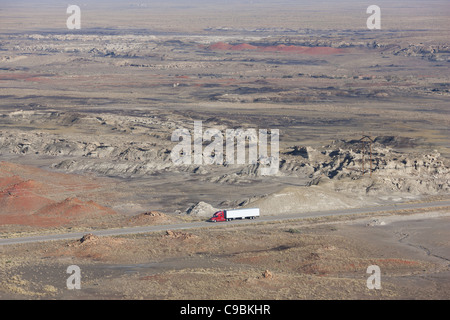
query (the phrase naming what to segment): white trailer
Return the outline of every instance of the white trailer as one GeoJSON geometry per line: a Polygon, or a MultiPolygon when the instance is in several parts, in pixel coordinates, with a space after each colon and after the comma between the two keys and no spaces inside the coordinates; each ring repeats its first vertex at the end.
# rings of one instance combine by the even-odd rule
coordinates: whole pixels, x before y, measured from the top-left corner
{"type": "Polygon", "coordinates": [[[229,220],[236,219],[241,219],[248,218],[253,219],[261,215],[260,214],[259,208],[246,208],[244,209],[239,209],[225,210],[225,219],[229,220]]]}

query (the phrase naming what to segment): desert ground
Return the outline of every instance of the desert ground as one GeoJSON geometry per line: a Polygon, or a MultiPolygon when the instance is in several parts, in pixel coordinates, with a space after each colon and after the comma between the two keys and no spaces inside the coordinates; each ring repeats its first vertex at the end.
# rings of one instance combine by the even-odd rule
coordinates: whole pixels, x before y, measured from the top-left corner
{"type": "Polygon", "coordinates": [[[449,207],[443,207],[310,219],[300,219],[244,224],[237,223],[180,231],[170,229],[171,224],[206,220],[219,209],[258,207],[263,216],[376,206],[397,203],[437,202],[450,199],[449,30],[450,7],[447,1],[434,1],[431,7],[420,1],[380,1],[382,27],[379,31],[366,28],[367,6],[355,1],[318,3],[310,1],[278,1],[186,2],[175,1],[161,2],[99,1],[81,4],[81,30],[68,30],[66,5],[50,0],[38,6],[29,1],[0,1],[0,238],[83,231],[87,234],[82,239],[0,246],[0,299],[227,299],[231,296],[244,299],[448,299],[450,292],[449,207]],[[279,130],[279,163],[275,174],[260,174],[267,164],[262,157],[252,164],[175,164],[171,152],[178,143],[171,138],[177,128],[194,132],[194,121],[201,121],[204,129],[279,130]],[[112,237],[96,237],[95,230],[146,225],[167,225],[167,231],[112,237]],[[82,289],[67,290],[67,266],[78,265],[82,272],[82,289]],[[381,289],[368,289],[366,268],[372,264],[381,267],[381,289]]]}
{"type": "Polygon", "coordinates": [[[17,299],[198,299],[202,300],[235,298],[252,300],[268,299],[447,299],[450,293],[448,231],[450,220],[447,209],[435,212],[380,215],[349,220],[316,219],[312,221],[297,221],[246,226],[220,227],[184,231],[171,231],[120,237],[86,237],[82,240],[71,240],[2,247],[2,297],[17,299]],[[66,268],[75,264],[81,268],[81,290],[68,290],[66,286],[66,268]],[[381,290],[368,290],[366,283],[368,276],[366,270],[369,265],[378,265],[381,270],[381,290]]]}

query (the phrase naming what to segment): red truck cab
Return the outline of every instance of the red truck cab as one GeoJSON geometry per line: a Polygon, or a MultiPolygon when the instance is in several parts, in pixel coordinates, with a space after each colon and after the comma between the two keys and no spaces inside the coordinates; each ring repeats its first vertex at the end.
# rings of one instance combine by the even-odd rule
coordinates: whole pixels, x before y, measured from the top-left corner
{"type": "Polygon", "coordinates": [[[209,221],[214,222],[219,222],[226,221],[225,214],[225,212],[223,211],[219,211],[215,213],[209,220],[209,221]]]}

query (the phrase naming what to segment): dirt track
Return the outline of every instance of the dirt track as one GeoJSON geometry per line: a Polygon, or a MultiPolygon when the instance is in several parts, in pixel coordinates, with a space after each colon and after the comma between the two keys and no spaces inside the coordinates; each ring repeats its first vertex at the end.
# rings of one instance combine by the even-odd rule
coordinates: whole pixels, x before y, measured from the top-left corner
{"type": "MultiPolygon", "coordinates": [[[[268,216],[259,217],[257,220],[236,220],[222,225],[225,226],[234,226],[249,223],[272,222],[280,222],[285,220],[310,219],[328,217],[338,217],[340,216],[349,217],[353,215],[357,216],[366,214],[373,214],[381,212],[386,212],[392,214],[399,212],[419,209],[432,210],[435,208],[441,209],[450,206],[450,200],[433,202],[398,204],[379,206],[375,207],[325,211],[294,213],[284,215],[268,216]]],[[[168,230],[180,230],[211,227],[216,225],[209,222],[201,221],[197,222],[159,225],[153,226],[108,229],[106,230],[96,230],[91,233],[97,236],[109,236],[130,235],[142,233],[157,232],[168,230]]],[[[7,245],[27,243],[32,243],[44,241],[60,240],[77,239],[82,237],[86,232],[54,234],[30,237],[14,237],[6,239],[0,239],[0,245],[7,245]]]]}
{"type": "Polygon", "coordinates": [[[449,283],[445,280],[449,272],[449,259],[447,230],[450,221],[447,215],[428,219],[426,213],[407,216],[378,215],[345,222],[318,219],[313,222],[302,221],[270,224],[237,225],[230,227],[191,229],[187,232],[173,231],[115,237],[93,237],[82,243],[77,240],[70,240],[6,246],[2,246],[2,284],[0,292],[0,298],[115,299],[224,299],[231,295],[247,299],[446,299],[450,291],[449,283]],[[82,290],[69,290],[65,287],[67,277],[66,268],[71,264],[79,265],[82,273],[82,290]],[[370,290],[366,288],[367,266],[376,264],[381,268],[381,290],[370,290]]]}

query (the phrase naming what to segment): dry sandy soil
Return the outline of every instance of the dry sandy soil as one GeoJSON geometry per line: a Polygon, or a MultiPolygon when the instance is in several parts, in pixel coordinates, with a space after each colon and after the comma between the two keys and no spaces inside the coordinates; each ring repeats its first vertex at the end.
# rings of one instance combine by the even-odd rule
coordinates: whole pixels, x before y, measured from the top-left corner
{"type": "Polygon", "coordinates": [[[450,257],[448,231],[450,221],[448,209],[439,212],[364,217],[347,221],[320,220],[228,227],[198,229],[187,232],[171,231],[122,237],[85,237],[83,241],[77,240],[1,247],[1,280],[0,298],[41,299],[226,299],[230,296],[245,299],[447,299],[450,293],[449,270],[450,257]],[[74,264],[81,268],[81,290],[68,290],[66,286],[67,267],[74,264]],[[369,265],[379,265],[381,272],[381,289],[368,290],[366,283],[369,276],[366,272],[369,265]]]}
{"type": "MultiPolygon", "coordinates": [[[[131,3],[103,1],[82,5],[82,30],[66,30],[66,6],[50,0],[39,6],[27,1],[0,4],[0,227],[1,237],[158,224],[206,219],[218,209],[259,206],[262,215],[360,207],[397,202],[448,199],[450,192],[450,117],[448,112],[450,44],[448,40],[450,8],[447,1],[435,1],[425,8],[420,1],[377,1],[382,10],[382,30],[366,29],[366,6],[355,0],[321,4],[312,1],[192,2],[131,3]],[[280,133],[279,167],[276,175],[262,176],[263,158],[255,164],[175,165],[171,157],[173,131],[184,127],[192,132],[196,119],[207,129],[278,129],[280,133]],[[372,156],[359,139],[365,134],[373,139],[372,156]]],[[[0,298],[103,298],[191,299],[226,298],[232,293],[244,299],[362,298],[385,299],[445,299],[449,297],[448,209],[443,208],[438,215],[430,211],[406,219],[401,215],[383,225],[380,221],[346,219],[263,224],[134,236],[0,247],[1,279],[0,298]],[[73,292],[65,289],[66,269],[69,264],[79,264],[83,273],[83,290],[73,292]],[[382,290],[367,290],[365,269],[373,263],[382,269],[382,290]]]]}

